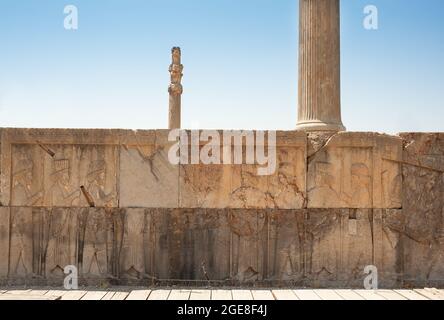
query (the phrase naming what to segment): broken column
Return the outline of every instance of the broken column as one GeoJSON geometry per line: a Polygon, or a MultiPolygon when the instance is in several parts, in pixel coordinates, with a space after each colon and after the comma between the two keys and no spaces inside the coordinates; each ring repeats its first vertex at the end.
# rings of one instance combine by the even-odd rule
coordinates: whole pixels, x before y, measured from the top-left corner
{"type": "Polygon", "coordinates": [[[172,50],[172,63],[169,68],[169,70],[171,77],[171,83],[169,87],[169,129],[181,129],[181,96],[183,92],[183,88],[181,84],[183,66],[181,63],[181,49],[178,47],[174,47],[172,50]]]}
{"type": "Polygon", "coordinates": [[[340,95],[340,0],[300,0],[299,81],[299,104],[297,129],[307,131],[345,131],[341,120],[340,95]]]}

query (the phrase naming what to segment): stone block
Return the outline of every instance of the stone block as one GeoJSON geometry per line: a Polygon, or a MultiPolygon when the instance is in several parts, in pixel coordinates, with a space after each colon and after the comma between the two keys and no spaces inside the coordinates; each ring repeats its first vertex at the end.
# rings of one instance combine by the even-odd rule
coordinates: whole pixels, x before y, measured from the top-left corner
{"type": "Polygon", "coordinates": [[[120,130],[98,130],[50,129],[18,129],[8,128],[2,130],[1,143],[1,151],[0,202],[4,205],[21,206],[70,207],[85,207],[90,205],[81,192],[81,185],[90,194],[95,206],[112,207],[117,205],[117,188],[118,146],[121,136],[127,135],[126,131],[120,130]]]}
{"type": "Polygon", "coordinates": [[[268,218],[269,224],[268,231],[268,252],[266,256],[267,274],[267,280],[277,282],[289,282],[301,286],[304,280],[305,266],[305,256],[304,252],[305,246],[305,212],[302,210],[277,210],[275,211],[270,211],[268,218]]]}
{"type": "Polygon", "coordinates": [[[27,208],[15,207],[10,209],[10,231],[9,254],[9,260],[8,277],[12,279],[17,278],[26,279],[35,275],[33,268],[33,231],[32,208],[28,207],[27,208]]]}
{"type": "MultiPolygon", "coordinates": [[[[180,208],[226,208],[263,209],[267,208],[292,209],[304,208],[305,202],[305,170],[306,148],[306,134],[299,132],[287,132],[279,131],[276,135],[276,169],[272,175],[258,175],[258,168],[263,167],[256,162],[252,164],[246,164],[246,149],[244,144],[242,151],[243,164],[214,164],[208,165],[200,164],[186,164],[180,166],[180,208]]],[[[235,152],[235,145],[233,144],[231,150],[232,158],[235,152]]],[[[256,148],[263,147],[257,143],[256,148]]],[[[221,147],[221,155],[224,152],[221,147]]]]}
{"type": "Polygon", "coordinates": [[[113,277],[112,270],[112,253],[115,248],[114,243],[114,239],[112,215],[113,209],[95,208],[82,209],[78,217],[79,234],[78,237],[78,254],[77,254],[79,274],[82,278],[105,279],[113,277]]]}
{"type": "Polygon", "coordinates": [[[81,250],[81,245],[83,242],[79,241],[79,217],[83,211],[90,209],[74,208],[34,208],[32,212],[33,230],[33,272],[34,274],[61,284],[65,276],[64,272],[64,268],[69,265],[77,266],[78,262],[77,255],[81,250]]]}
{"type": "Polygon", "coordinates": [[[261,281],[266,278],[267,271],[268,231],[268,215],[266,210],[250,210],[234,209],[229,211],[228,223],[229,223],[231,233],[231,279],[244,283],[248,282],[261,281]]]}
{"type": "Polygon", "coordinates": [[[116,259],[118,269],[115,272],[120,279],[126,279],[129,281],[146,280],[152,280],[156,277],[152,274],[153,265],[156,260],[154,256],[154,242],[155,234],[154,225],[152,221],[153,217],[153,210],[140,208],[128,208],[121,209],[116,213],[115,220],[116,229],[114,237],[117,248],[115,257],[112,260],[116,259]]]}
{"type": "Polygon", "coordinates": [[[179,199],[179,167],[170,163],[168,156],[169,149],[173,143],[168,141],[168,130],[157,130],[155,131],[147,131],[135,133],[131,140],[122,144],[120,151],[120,177],[119,181],[120,199],[120,207],[174,208],[177,208],[179,199]]]}
{"type": "Polygon", "coordinates": [[[400,135],[404,141],[403,164],[402,168],[403,174],[402,219],[392,219],[398,224],[391,223],[391,228],[399,235],[399,251],[403,258],[402,263],[402,271],[405,283],[414,286],[441,286],[444,282],[444,147],[444,133],[405,133],[400,135]]]}
{"type": "Polygon", "coordinates": [[[410,165],[415,166],[433,171],[442,172],[444,171],[444,133],[400,133],[399,135],[403,140],[404,148],[403,155],[403,159],[406,165],[410,165]]]}
{"type": "Polygon", "coordinates": [[[6,278],[8,275],[9,256],[10,226],[10,208],[6,207],[0,207],[0,278],[6,278]]]}
{"type": "Polygon", "coordinates": [[[403,286],[404,272],[403,266],[404,262],[404,258],[402,250],[402,240],[399,231],[403,229],[404,217],[403,210],[395,209],[373,209],[373,239],[374,247],[373,252],[374,258],[373,265],[377,267],[378,273],[378,283],[380,288],[399,288],[403,286]]]}
{"type": "Polygon", "coordinates": [[[372,218],[372,214],[371,210],[359,209],[309,209],[305,221],[305,242],[304,246],[305,264],[305,274],[310,285],[316,287],[330,287],[334,286],[347,287],[361,287],[363,284],[365,266],[373,264],[372,218]]]}
{"type": "Polygon", "coordinates": [[[192,280],[215,281],[228,279],[230,272],[230,240],[227,222],[227,216],[226,212],[215,210],[199,210],[175,209],[173,210],[157,211],[153,212],[154,235],[154,262],[152,266],[152,272],[160,281],[171,280],[192,280]]]}
{"type": "Polygon", "coordinates": [[[307,184],[308,208],[354,208],[358,209],[375,208],[401,208],[401,189],[402,179],[401,172],[402,152],[402,140],[398,137],[372,133],[357,133],[343,132],[332,136],[323,147],[309,157],[308,162],[307,184]]]}

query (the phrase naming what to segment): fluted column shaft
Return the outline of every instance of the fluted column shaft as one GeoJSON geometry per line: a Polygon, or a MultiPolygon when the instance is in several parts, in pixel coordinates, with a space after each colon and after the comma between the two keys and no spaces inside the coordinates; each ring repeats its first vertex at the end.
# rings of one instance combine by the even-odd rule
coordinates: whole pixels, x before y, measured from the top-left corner
{"type": "Polygon", "coordinates": [[[340,95],[340,0],[300,0],[299,81],[299,101],[297,129],[308,131],[345,131],[341,118],[340,95]]]}

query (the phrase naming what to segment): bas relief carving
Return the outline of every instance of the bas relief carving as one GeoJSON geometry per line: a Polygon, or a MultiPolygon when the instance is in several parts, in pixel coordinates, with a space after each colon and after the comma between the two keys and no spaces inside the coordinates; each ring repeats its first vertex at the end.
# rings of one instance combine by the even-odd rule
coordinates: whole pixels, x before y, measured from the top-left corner
{"type": "Polygon", "coordinates": [[[385,140],[381,138],[382,142],[377,140],[373,144],[371,139],[367,137],[364,141],[354,141],[342,140],[340,135],[336,141],[321,148],[309,161],[307,186],[308,194],[308,208],[401,208],[401,186],[402,178],[399,161],[401,160],[401,142],[388,140],[384,146],[385,140]]]}
{"type": "Polygon", "coordinates": [[[96,207],[110,207],[117,206],[117,147],[112,146],[66,145],[51,145],[44,148],[38,145],[12,145],[12,193],[11,202],[12,206],[85,207],[90,206],[80,190],[82,185],[92,197],[96,207]]]}

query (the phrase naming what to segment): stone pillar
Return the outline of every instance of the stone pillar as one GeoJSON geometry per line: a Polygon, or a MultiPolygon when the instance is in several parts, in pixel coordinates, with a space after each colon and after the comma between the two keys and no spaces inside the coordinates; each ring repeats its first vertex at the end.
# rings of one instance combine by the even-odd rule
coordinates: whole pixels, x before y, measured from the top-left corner
{"type": "Polygon", "coordinates": [[[181,49],[178,47],[173,47],[172,50],[172,63],[169,68],[169,70],[171,77],[171,82],[168,89],[169,93],[169,129],[181,129],[181,96],[183,92],[183,88],[181,84],[183,67],[181,63],[181,49]]]}
{"type": "Polygon", "coordinates": [[[299,104],[297,129],[307,131],[346,131],[341,119],[340,94],[340,0],[300,0],[299,76],[299,104]]]}

